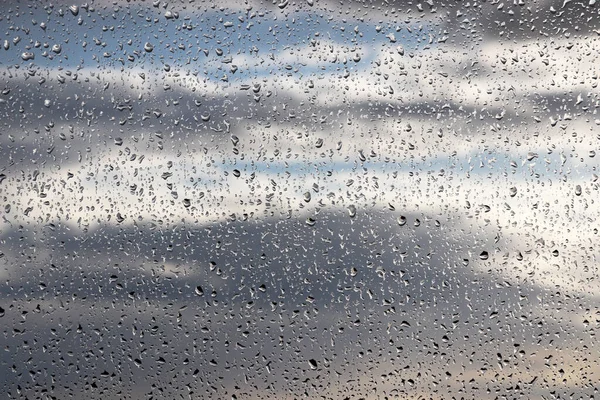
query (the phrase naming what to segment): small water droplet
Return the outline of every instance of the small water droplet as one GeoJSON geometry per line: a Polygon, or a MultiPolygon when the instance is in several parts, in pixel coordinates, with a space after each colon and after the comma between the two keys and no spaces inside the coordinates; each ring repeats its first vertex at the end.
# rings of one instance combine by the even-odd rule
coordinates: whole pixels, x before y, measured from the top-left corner
{"type": "Polygon", "coordinates": [[[351,204],[348,208],[348,210],[350,218],[354,218],[356,216],[356,212],[357,212],[356,206],[352,205],[351,204]]]}
{"type": "Polygon", "coordinates": [[[538,155],[538,154],[533,152],[529,152],[527,156],[527,161],[531,161],[539,156],[538,155]]]}

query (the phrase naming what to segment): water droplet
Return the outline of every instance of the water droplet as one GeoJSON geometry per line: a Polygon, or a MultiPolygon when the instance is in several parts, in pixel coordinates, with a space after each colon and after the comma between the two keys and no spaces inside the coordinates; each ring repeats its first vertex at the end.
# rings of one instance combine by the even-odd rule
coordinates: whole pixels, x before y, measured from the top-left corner
{"type": "Polygon", "coordinates": [[[538,154],[533,152],[529,152],[527,156],[527,161],[531,161],[538,157],[538,154]]]}
{"type": "Polygon", "coordinates": [[[356,206],[352,205],[351,204],[348,208],[348,211],[350,218],[354,218],[356,216],[356,212],[357,212],[356,206]]]}
{"type": "Polygon", "coordinates": [[[303,196],[303,200],[307,203],[311,201],[311,193],[307,191],[308,192],[305,192],[303,196]]]}
{"type": "Polygon", "coordinates": [[[487,260],[489,257],[489,253],[486,251],[482,251],[479,256],[481,260],[487,260]]]}
{"type": "Polygon", "coordinates": [[[178,17],[178,14],[169,10],[167,11],[166,11],[164,15],[166,19],[173,19],[178,17]]]}
{"type": "Polygon", "coordinates": [[[399,226],[403,226],[406,225],[407,221],[407,218],[405,216],[401,216],[399,217],[398,217],[397,221],[399,226]]]}
{"type": "Polygon", "coordinates": [[[35,59],[35,54],[31,52],[23,52],[21,56],[24,61],[27,61],[35,59]]]}

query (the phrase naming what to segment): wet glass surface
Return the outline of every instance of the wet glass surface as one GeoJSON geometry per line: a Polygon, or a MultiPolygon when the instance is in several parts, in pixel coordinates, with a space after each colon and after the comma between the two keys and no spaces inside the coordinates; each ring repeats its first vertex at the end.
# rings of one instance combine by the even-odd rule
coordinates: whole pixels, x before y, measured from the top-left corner
{"type": "Polygon", "coordinates": [[[6,1],[0,22],[0,365],[0,391],[9,399],[310,399],[596,398],[600,375],[595,330],[600,322],[598,268],[598,157],[600,133],[598,74],[600,15],[594,0],[477,2],[404,1],[338,2],[321,0],[258,2],[149,1],[139,2],[98,0],[81,3],[6,1]]]}

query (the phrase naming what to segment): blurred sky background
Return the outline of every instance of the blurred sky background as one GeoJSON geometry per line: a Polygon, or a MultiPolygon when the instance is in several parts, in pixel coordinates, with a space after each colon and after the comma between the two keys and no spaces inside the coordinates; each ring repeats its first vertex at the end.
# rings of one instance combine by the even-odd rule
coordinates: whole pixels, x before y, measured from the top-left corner
{"type": "Polygon", "coordinates": [[[600,379],[595,331],[600,320],[598,270],[598,156],[600,137],[598,74],[600,16],[595,1],[361,2],[297,1],[276,2],[118,1],[77,3],[5,1],[0,28],[0,216],[0,390],[9,398],[141,399],[452,398],[594,398],[600,379]]]}

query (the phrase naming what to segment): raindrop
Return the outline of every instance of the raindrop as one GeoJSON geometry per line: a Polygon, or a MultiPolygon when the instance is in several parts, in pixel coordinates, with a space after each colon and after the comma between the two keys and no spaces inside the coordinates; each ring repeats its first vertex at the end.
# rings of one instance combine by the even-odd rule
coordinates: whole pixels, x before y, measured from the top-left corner
{"type": "Polygon", "coordinates": [[[348,208],[348,212],[350,217],[353,218],[356,216],[356,212],[357,212],[356,206],[352,205],[351,204],[348,208]]]}

